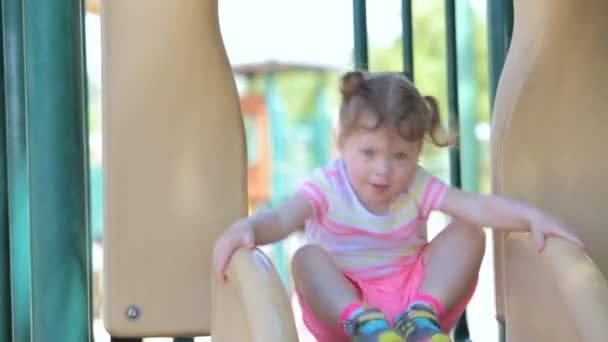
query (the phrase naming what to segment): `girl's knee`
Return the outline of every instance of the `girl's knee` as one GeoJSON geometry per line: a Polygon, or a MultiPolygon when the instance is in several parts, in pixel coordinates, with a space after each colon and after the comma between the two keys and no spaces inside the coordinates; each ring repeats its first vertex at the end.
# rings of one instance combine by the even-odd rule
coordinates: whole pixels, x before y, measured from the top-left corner
{"type": "Polygon", "coordinates": [[[292,258],[292,270],[296,271],[302,268],[307,266],[318,262],[324,260],[331,260],[329,254],[321,247],[317,245],[312,244],[308,244],[298,249],[294,254],[292,258]]]}
{"type": "Polygon", "coordinates": [[[468,243],[485,249],[486,238],[484,230],[480,227],[470,223],[464,221],[458,220],[454,220],[450,225],[450,229],[452,229],[468,243]]]}

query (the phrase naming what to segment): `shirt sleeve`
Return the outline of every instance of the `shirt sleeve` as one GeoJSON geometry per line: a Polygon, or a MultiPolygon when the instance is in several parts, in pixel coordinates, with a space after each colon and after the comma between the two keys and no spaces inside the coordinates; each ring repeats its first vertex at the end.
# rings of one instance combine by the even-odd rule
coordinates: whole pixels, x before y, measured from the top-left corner
{"type": "Polygon", "coordinates": [[[313,219],[318,222],[322,222],[329,209],[329,202],[328,198],[331,193],[332,188],[329,174],[327,170],[323,168],[319,168],[313,172],[312,176],[305,180],[299,188],[299,190],[310,202],[313,208],[313,219]]]}
{"type": "Polygon", "coordinates": [[[434,210],[440,207],[448,187],[446,184],[419,165],[413,179],[408,188],[408,192],[414,201],[418,209],[419,215],[422,219],[427,219],[430,213],[434,210]]]}

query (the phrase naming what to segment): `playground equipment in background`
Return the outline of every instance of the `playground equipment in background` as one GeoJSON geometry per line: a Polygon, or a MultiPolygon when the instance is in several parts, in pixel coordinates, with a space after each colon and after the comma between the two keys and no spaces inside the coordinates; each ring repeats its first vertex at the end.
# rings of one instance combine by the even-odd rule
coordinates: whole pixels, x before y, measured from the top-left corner
{"type": "MultiPolygon", "coordinates": [[[[321,65],[271,61],[260,63],[251,63],[233,66],[232,70],[236,77],[244,76],[245,90],[241,96],[241,105],[247,137],[248,173],[248,196],[250,212],[278,205],[296,185],[300,176],[327,162],[330,152],[331,120],[328,114],[327,92],[326,81],[329,68],[321,65]],[[280,93],[279,78],[288,73],[299,73],[315,79],[314,85],[297,94],[299,98],[308,96],[311,90],[314,101],[308,103],[306,108],[290,108],[289,94],[280,93]],[[315,134],[315,138],[307,141],[308,148],[304,148],[298,138],[303,130],[315,134]],[[295,123],[288,118],[294,114],[298,116],[305,116],[308,120],[295,123]],[[297,161],[305,160],[302,156],[311,157],[304,166],[297,161]]],[[[284,285],[291,290],[290,268],[285,243],[281,241],[272,245],[268,251],[284,285]]]]}
{"type": "Polygon", "coordinates": [[[269,120],[263,96],[255,94],[249,94],[241,97],[240,102],[246,135],[247,147],[248,175],[248,198],[250,210],[270,202],[272,190],[271,181],[271,144],[269,124],[269,120]]]}

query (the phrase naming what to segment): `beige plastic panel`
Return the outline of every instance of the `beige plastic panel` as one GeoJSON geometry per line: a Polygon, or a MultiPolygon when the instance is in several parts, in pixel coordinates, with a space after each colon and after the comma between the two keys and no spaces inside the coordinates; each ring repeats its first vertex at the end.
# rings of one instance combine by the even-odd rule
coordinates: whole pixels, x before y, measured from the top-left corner
{"type": "Polygon", "coordinates": [[[290,304],[278,274],[264,254],[260,250],[252,251],[240,250],[234,255],[228,274],[233,283],[227,285],[214,282],[213,295],[212,338],[213,342],[233,342],[237,341],[266,342],[298,342],[298,337],[290,304]]]}
{"type": "Polygon", "coordinates": [[[238,341],[295,341],[295,330],[287,296],[274,269],[261,253],[239,253],[230,266],[233,281],[211,293],[210,257],[214,239],[235,220],[247,214],[246,191],[246,164],[244,134],[237,93],[219,31],[216,0],[103,0],[102,5],[104,176],[104,288],[104,317],[106,329],[116,337],[177,336],[209,335],[211,328],[212,301],[225,307],[214,307],[214,334],[220,334],[213,342],[238,340],[222,338],[222,328],[239,332],[238,341]],[[128,319],[127,312],[130,305],[140,309],[138,319],[128,319]],[[258,321],[270,317],[274,320],[264,323],[258,321]],[[259,330],[247,329],[247,322],[259,330]]]}
{"type": "Polygon", "coordinates": [[[568,342],[577,341],[605,341],[608,330],[605,323],[608,316],[608,284],[602,274],[589,258],[573,245],[555,238],[549,240],[545,250],[542,254],[537,253],[533,243],[526,233],[511,233],[505,242],[505,251],[508,256],[507,268],[506,295],[508,299],[506,308],[507,326],[507,342],[544,341],[568,342]]]}
{"type": "MultiPolygon", "coordinates": [[[[560,216],[575,227],[588,243],[590,256],[605,275],[608,270],[608,260],[605,200],[608,196],[606,145],[604,136],[608,128],[608,68],[604,65],[608,59],[608,41],[606,37],[606,17],[608,13],[608,2],[601,0],[540,0],[534,1],[516,0],[514,4],[515,19],[512,43],[498,88],[493,117],[492,160],[494,192],[524,200],[560,216]]],[[[504,235],[498,234],[495,249],[497,308],[498,316],[506,316],[508,329],[512,329],[522,321],[515,319],[526,317],[526,298],[508,295],[505,286],[512,286],[514,279],[525,280],[532,270],[539,271],[531,265],[527,267],[518,254],[523,247],[510,250],[505,246],[504,235]]],[[[552,277],[537,274],[524,284],[535,286],[556,281],[552,277]]],[[[548,319],[544,328],[565,332],[573,326],[550,323],[548,319]]],[[[535,339],[519,335],[513,341],[526,341],[535,339]]],[[[553,307],[541,307],[548,316],[553,307]]],[[[556,299],[569,303],[572,297],[556,299]]],[[[536,303],[532,296],[527,303],[536,303]]],[[[550,341],[570,341],[558,338],[550,341]]],[[[581,292],[587,290],[579,283],[581,292]]],[[[572,272],[564,268],[561,272],[572,272]]]]}

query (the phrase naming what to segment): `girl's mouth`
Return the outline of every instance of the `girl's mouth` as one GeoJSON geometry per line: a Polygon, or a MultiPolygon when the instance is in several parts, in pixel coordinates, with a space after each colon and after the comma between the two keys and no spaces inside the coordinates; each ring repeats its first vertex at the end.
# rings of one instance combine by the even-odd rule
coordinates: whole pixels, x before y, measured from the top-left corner
{"type": "Polygon", "coordinates": [[[375,184],[373,183],[371,184],[373,189],[379,192],[383,192],[388,190],[389,189],[389,185],[387,184],[375,184]]]}

